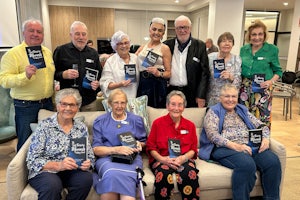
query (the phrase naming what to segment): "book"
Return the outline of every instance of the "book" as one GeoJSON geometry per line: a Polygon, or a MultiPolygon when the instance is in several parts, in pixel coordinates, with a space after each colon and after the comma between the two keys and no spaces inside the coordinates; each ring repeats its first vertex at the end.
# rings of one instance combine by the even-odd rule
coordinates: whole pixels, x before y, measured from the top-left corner
{"type": "Polygon", "coordinates": [[[248,129],[249,136],[249,140],[248,145],[251,147],[252,151],[252,156],[257,154],[259,149],[261,145],[262,139],[262,129],[250,129],[249,131],[248,129]]]}
{"type": "Polygon", "coordinates": [[[24,48],[26,48],[26,51],[29,61],[30,64],[35,66],[38,69],[45,68],[46,66],[44,58],[42,51],[42,47],[40,46],[29,46],[24,48]]]}
{"type": "Polygon", "coordinates": [[[126,64],[124,65],[125,75],[125,80],[131,80],[131,82],[135,82],[137,81],[136,78],[136,65],[134,64],[126,64]]]}
{"type": "Polygon", "coordinates": [[[88,138],[86,137],[81,137],[79,138],[70,138],[70,142],[69,157],[71,157],[75,160],[77,165],[80,166],[81,166],[82,162],[86,160],[87,160],[87,152],[88,138]]]}
{"type": "Polygon", "coordinates": [[[83,77],[82,87],[88,89],[92,89],[91,84],[91,82],[97,80],[98,78],[99,71],[91,68],[86,68],[86,74],[84,78],[83,77]]]}
{"type": "Polygon", "coordinates": [[[149,51],[146,56],[142,63],[142,66],[146,67],[146,68],[150,66],[154,66],[156,62],[159,57],[160,56],[152,51],[149,51]]]}
{"type": "Polygon", "coordinates": [[[215,59],[217,60],[213,60],[214,74],[214,78],[220,78],[221,73],[224,69],[225,71],[225,63],[224,59],[215,59]]]}
{"type": "MultiPolygon", "coordinates": [[[[131,132],[124,132],[119,134],[118,137],[119,140],[123,147],[124,146],[128,146],[134,148],[136,148],[137,141],[136,140],[131,132]]],[[[136,153],[129,154],[131,155],[113,154],[111,156],[111,161],[114,162],[122,163],[127,164],[132,164],[136,157],[138,153],[134,152],[136,153]]]]}
{"type": "Polygon", "coordinates": [[[180,156],[181,154],[180,140],[176,139],[168,139],[168,146],[169,156],[170,158],[174,158],[180,156]]]}
{"type": "Polygon", "coordinates": [[[261,89],[260,84],[265,81],[265,74],[255,74],[253,75],[252,84],[252,91],[256,93],[262,93],[264,92],[264,88],[262,88],[261,89]]]}

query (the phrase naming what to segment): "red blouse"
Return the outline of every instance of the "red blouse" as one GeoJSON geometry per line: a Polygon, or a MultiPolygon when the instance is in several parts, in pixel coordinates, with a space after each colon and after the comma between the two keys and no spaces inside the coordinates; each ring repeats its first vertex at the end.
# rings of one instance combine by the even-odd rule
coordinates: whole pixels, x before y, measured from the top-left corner
{"type": "Polygon", "coordinates": [[[146,143],[146,149],[149,159],[149,163],[152,163],[154,160],[150,153],[151,150],[155,150],[162,156],[169,156],[168,147],[168,139],[180,139],[181,153],[182,155],[191,150],[195,151],[194,158],[195,160],[197,157],[197,143],[196,128],[194,123],[182,117],[181,118],[179,126],[175,129],[175,124],[171,118],[169,114],[161,117],[157,119],[153,122],[149,136],[146,143]]]}

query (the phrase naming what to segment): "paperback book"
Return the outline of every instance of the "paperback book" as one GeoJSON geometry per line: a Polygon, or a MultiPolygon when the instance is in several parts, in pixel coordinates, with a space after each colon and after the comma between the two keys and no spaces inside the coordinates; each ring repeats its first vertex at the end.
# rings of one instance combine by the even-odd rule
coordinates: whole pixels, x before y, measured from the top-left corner
{"type": "Polygon", "coordinates": [[[214,78],[220,78],[221,73],[224,69],[225,71],[225,63],[224,59],[215,59],[217,60],[213,60],[214,74],[214,78]]]}
{"type": "Polygon", "coordinates": [[[150,66],[154,66],[156,62],[159,57],[160,56],[152,51],[149,51],[144,60],[143,61],[142,66],[146,67],[146,68],[150,66]]]}
{"type": "Polygon", "coordinates": [[[261,89],[260,84],[265,81],[265,74],[255,74],[253,75],[252,86],[252,91],[256,93],[262,93],[264,92],[264,88],[262,88],[261,89]]]}
{"type": "Polygon", "coordinates": [[[131,80],[131,82],[135,82],[137,81],[136,78],[136,65],[134,64],[126,64],[124,65],[125,75],[125,80],[131,80]]]}
{"type": "Polygon", "coordinates": [[[29,61],[30,64],[35,66],[38,69],[43,68],[47,67],[46,66],[44,58],[42,51],[42,47],[40,46],[29,46],[24,48],[26,48],[26,51],[29,61]]]}
{"type": "Polygon", "coordinates": [[[252,156],[257,154],[259,149],[261,145],[262,139],[262,129],[251,129],[247,132],[249,132],[249,140],[248,145],[251,147],[252,151],[252,156]]]}
{"type": "Polygon", "coordinates": [[[86,74],[84,78],[83,77],[82,87],[88,89],[92,89],[91,84],[91,82],[97,80],[98,78],[99,71],[94,69],[88,68],[86,68],[86,74]]]}
{"type": "Polygon", "coordinates": [[[81,166],[82,162],[86,160],[87,160],[87,150],[88,138],[86,137],[81,137],[79,138],[71,138],[70,141],[69,157],[71,157],[75,160],[77,165],[80,166],[81,166]]]}
{"type": "MultiPolygon", "coordinates": [[[[134,148],[136,148],[137,141],[136,140],[131,132],[130,132],[119,133],[118,138],[122,146],[128,146],[134,148]]],[[[137,155],[136,151],[135,153],[129,155],[113,154],[111,157],[112,162],[115,162],[127,164],[132,164],[137,155]]]]}
{"type": "Polygon", "coordinates": [[[174,158],[180,156],[181,154],[180,140],[176,139],[168,139],[168,146],[169,156],[170,158],[174,158]]]}

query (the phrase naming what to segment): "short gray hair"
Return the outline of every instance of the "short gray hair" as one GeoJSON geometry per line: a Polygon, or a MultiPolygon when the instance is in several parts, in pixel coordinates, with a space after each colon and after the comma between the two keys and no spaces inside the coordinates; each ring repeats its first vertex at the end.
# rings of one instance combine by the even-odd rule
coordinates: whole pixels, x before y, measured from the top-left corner
{"type": "MultiPolygon", "coordinates": [[[[37,23],[41,25],[43,28],[43,25],[41,21],[37,19],[34,18],[30,18],[28,19],[22,23],[22,32],[24,32],[27,25],[27,24],[32,23],[37,23]]],[[[44,31],[44,28],[43,29],[44,31]]]]}
{"type": "Polygon", "coordinates": [[[174,24],[176,28],[176,23],[179,21],[187,21],[190,27],[192,24],[192,23],[190,19],[186,16],[185,15],[181,15],[175,19],[174,24]]]}
{"type": "Polygon", "coordinates": [[[126,102],[127,103],[128,101],[126,93],[121,89],[119,88],[112,90],[110,94],[109,95],[108,100],[107,100],[109,105],[111,105],[113,100],[116,95],[124,95],[126,102]]]}
{"type": "Polygon", "coordinates": [[[130,42],[130,39],[128,35],[122,31],[118,30],[120,31],[115,32],[112,37],[111,40],[111,46],[114,51],[116,51],[117,45],[120,42],[125,38],[129,40],[130,42]]]}
{"type": "Polygon", "coordinates": [[[63,98],[70,96],[74,97],[76,101],[76,105],[77,103],[78,107],[81,107],[82,102],[82,98],[78,90],[76,89],[70,88],[67,88],[60,90],[56,93],[55,98],[55,102],[57,106],[63,98]]]}
{"type": "Polygon", "coordinates": [[[233,84],[229,83],[226,83],[226,84],[222,86],[220,91],[220,95],[224,95],[225,92],[230,89],[234,89],[238,94],[239,92],[239,91],[238,87],[233,84]]]}
{"type": "Polygon", "coordinates": [[[71,24],[70,29],[70,33],[72,33],[75,26],[81,26],[85,28],[87,32],[87,26],[85,25],[86,24],[80,21],[75,21],[71,24]]]}
{"type": "Polygon", "coordinates": [[[176,95],[181,97],[183,99],[184,103],[184,107],[188,106],[187,105],[186,97],[185,96],[183,92],[176,90],[171,91],[167,96],[166,101],[167,105],[171,104],[170,103],[170,101],[171,97],[176,96],[176,95]]]}

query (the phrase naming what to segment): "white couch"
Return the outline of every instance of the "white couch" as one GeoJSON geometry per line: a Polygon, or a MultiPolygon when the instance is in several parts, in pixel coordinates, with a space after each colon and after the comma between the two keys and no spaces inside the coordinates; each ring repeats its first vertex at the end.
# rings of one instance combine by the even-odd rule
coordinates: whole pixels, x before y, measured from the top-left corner
{"type": "MultiPolygon", "coordinates": [[[[199,170],[200,198],[202,200],[230,199],[232,198],[231,185],[231,180],[232,170],[217,164],[208,162],[198,159],[197,158],[196,163],[199,170]]],[[[27,175],[28,173],[25,160],[30,141],[28,140],[9,164],[7,170],[7,180],[8,200],[15,200],[20,199],[25,200],[33,200],[37,199],[37,193],[27,182],[27,175]]],[[[193,108],[186,108],[183,114],[186,118],[194,122],[196,126],[198,137],[202,128],[202,124],[205,113],[205,109],[193,108]]],[[[147,158],[144,154],[143,161],[144,159],[144,169],[145,175],[143,179],[147,184],[144,188],[146,199],[154,199],[154,185],[153,187],[154,177],[149,167],[147,158]]],[[[275,140],[271,138],[270,146],[271,150],[277,154],[280,160],[282,168],[282,184],[283,181],[286,163],[286,150],[284,146],[275,140]]],[[[77,113],[77,116],[85,116],[85,122],[89,128],[91,134],[93,121],[98,116],[104,113],[104,111],[99,111],[95,112],[81,112],[77,113]]],[[[160,116],[165,115],[168,111],[165,109],[155,109],[147,106],[147,111],[149,115],[150,124],[152,124],[153,120],[160,116]]],[[[262,190],[260,181],[259,177],[250,196],[262,196],[262,190]]],[[[43,119],[53,114],[54,113],[46,110],[41,110],[39,114],[39,120],[43,119]]],[[[88,198],[90,200],[99,199],[99,197],[92,188],[88,198]]],[[[179,192],[172,195],[172,199],[181,199],[179,192]]]]}

